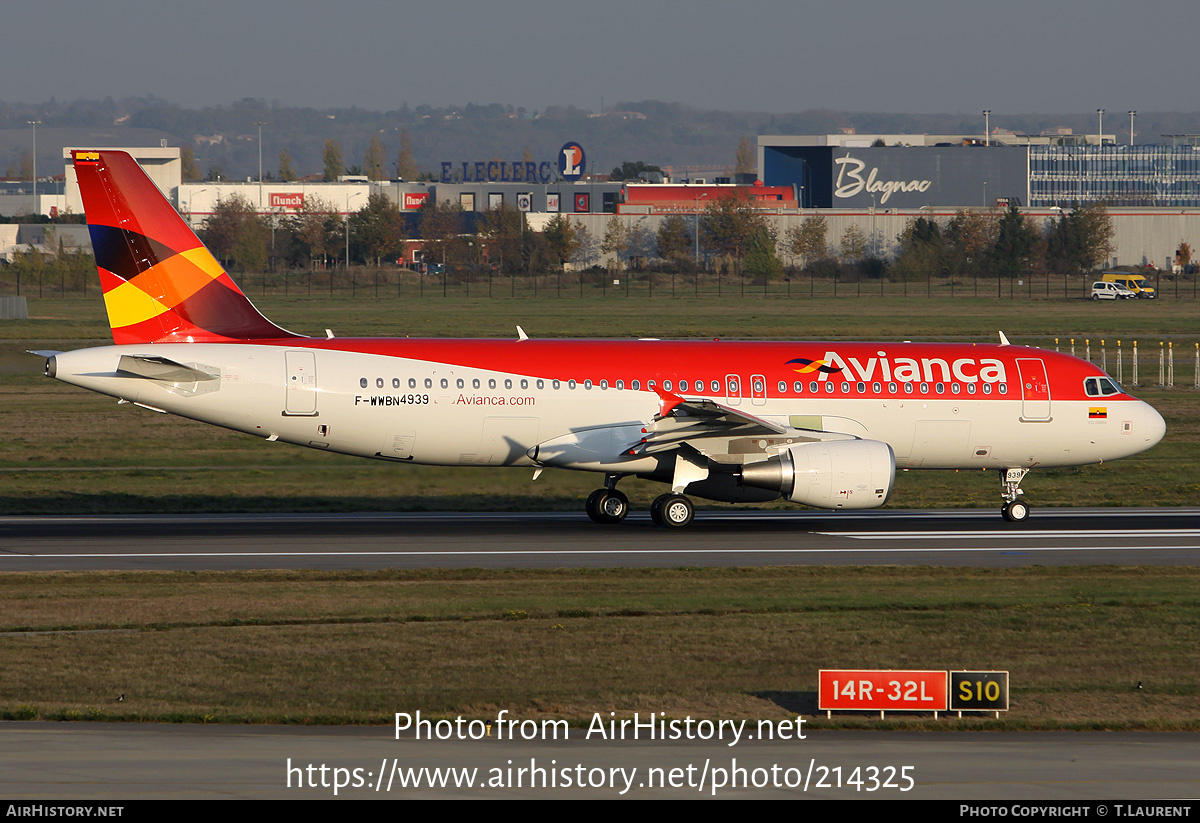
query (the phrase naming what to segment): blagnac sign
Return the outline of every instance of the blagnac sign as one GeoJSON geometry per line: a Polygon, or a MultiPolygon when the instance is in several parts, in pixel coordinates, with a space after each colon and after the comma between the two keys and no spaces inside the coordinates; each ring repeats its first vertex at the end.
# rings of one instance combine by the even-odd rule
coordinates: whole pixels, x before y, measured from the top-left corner
{"type": "Polygon", "coordinates": [[[898,180],[878,180],[879,170],[873,166],[864,178],[863,173],[866,169],[866,163],[848,155],[835,159],[834,163],[838,168],[837,180],[834,195],[838,198],[851,198],[863,193],[872,194],[881,193],[880,204],[886,204],[894,192],[927,192],[933,181],[926,179],[898,180]]]}

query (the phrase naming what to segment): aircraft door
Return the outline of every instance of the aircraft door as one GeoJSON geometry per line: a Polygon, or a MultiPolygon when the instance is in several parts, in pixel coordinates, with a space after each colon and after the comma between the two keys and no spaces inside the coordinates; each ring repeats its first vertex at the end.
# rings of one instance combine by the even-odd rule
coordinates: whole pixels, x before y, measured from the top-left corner
{"type": "Polygon", "coordinates": [[[1018,358],[1017,363],[1021,383],[1022,401],[1022,411],[1021,420],[1026,421],[1048,421],[1051,417],[1051,400],[1047,374],[1044,361],[1039,358],[1018,358]]]}
{"type": "Polygon", "coordinates": [[[729,405],[735,406],[740,405],[742,398],[742,393],[741,380],[739,376],[734,374],[728,374],[725,379],[726,387],[726,398],[729,405]]]}
{"type": "Polygon", "coordinates": [[[752,404],[758,406],[765,405],[766,401],[766,379],[764,375],[755,374],[751,376],[751,396],[752,404]]]}
{"type": "Polygon", "coordinates": [[[286,375],[287,381],[284,416],[319,416],[316,405],[317,391],[315,353],[311,351],[285,351],[286,375]]]}

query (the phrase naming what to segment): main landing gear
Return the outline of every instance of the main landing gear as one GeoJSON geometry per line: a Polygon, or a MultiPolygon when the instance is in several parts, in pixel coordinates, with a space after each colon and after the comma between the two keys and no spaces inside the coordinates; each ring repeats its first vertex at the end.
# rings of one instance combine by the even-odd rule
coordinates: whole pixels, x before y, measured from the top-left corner
{"type": "MultiPolygon", "coordinates": [[[[623,521],[629,512],[629,502],[627,496],[615,488],[620,475],[607,475],[604,488],[598,489],[591,493],[585,502],[585,511],[593,522],[614,524],[623,521]]],[[[681,494],[672,492],[657,497],[650,508],[651,518],[656,525],[668,528],[682,528],[687,526],[693,521],[695,512],[694,506],[690,499],[681,494]]]]}
{"type": "Polygon", "coordinates": [[[1023,522],[1030,516],[1030,506],[1018,497],[1024,493],[1019,487],[1022,480],[1028,473],[1030,469],[1018,468],[1000,469],[1000,476],[1002,487],[1002,497],[1005,502],[1001,509],[1001,513],[1004,519],[1010,522],[1023,522]]]}

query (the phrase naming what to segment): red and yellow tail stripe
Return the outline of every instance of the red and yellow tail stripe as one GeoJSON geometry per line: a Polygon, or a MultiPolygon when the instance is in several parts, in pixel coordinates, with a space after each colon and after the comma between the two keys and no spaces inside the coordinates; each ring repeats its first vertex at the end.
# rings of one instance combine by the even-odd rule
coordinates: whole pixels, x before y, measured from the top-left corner
{"type": "Polygon", "coordinates": [[[73,157],[113,337],[117,344],[152,342],[214,342],[295,337],[261,315],[128,153],[113,151],[75,151],[73,157]]]}

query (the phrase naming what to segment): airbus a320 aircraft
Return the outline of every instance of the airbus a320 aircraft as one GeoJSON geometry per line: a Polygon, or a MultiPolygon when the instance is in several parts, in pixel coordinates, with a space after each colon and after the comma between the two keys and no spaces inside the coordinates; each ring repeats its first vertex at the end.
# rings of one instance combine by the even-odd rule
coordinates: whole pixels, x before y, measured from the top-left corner
{"type": "Polygon", "coordinates": [[[597,472],[606,480],[586,501],[586,512],[596,522],[620,522],[630,505],[616,484],[627,475],[663,482],[671,489],[655,500],[649,513],[664,527],[686,527],[695,513],[687,494],[718,501],[760,502],[780,498],[828,510],[881,507],[891,494],[896,469],[993,469],[999,473],[1004,518],[1020,522],[1030,514],[1019,485],[1030,468],[1077,466],[1130,456],[1157,444],[1166,432],[1163,418],[1086,360],[1001,341],[999,345],[898,343],[582,341],[528,339],[482,340],[311,338],[285,331],[261,315],[129,155],[114,151],[75,151],[73,156],[115,345],[47,355],[46,375],[145,407],[280,441],[398,463],[475,466],[549,467],[597,472]]]}

